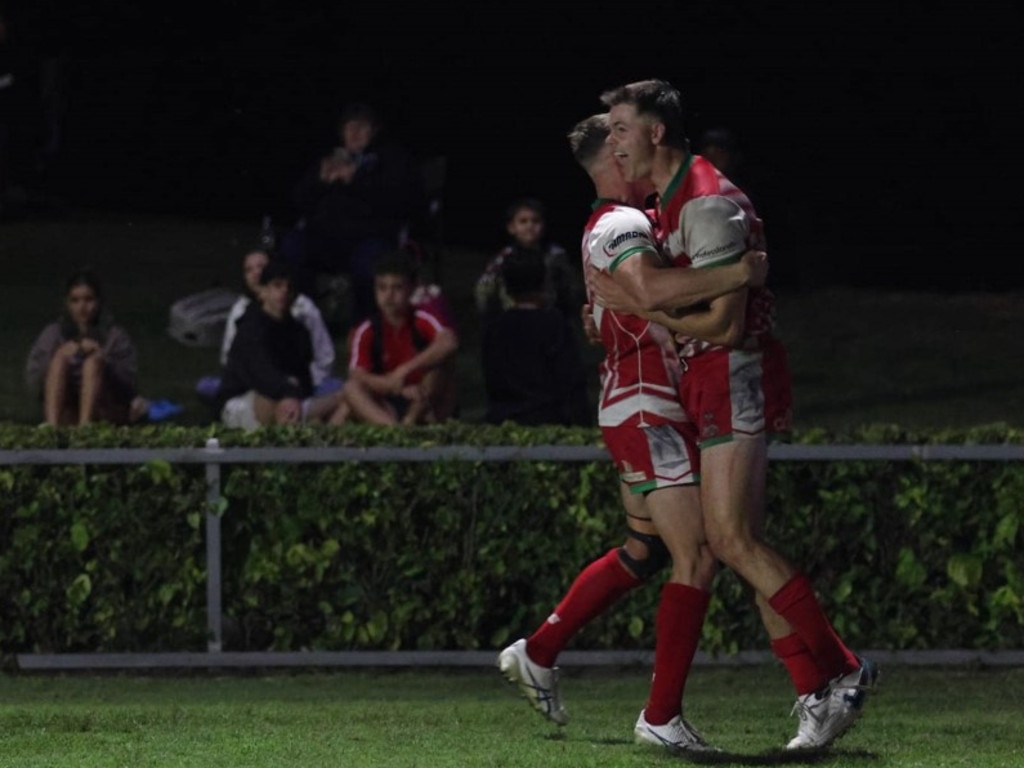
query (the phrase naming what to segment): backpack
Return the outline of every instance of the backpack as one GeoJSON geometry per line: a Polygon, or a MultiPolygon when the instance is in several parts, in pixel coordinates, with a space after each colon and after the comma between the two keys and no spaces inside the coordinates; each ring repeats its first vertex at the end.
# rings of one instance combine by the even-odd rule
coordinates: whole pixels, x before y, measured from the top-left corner
{"type": "Polygon", "coordinates": [[[410,302],[415,309],[422,309],[429,312],[437,318],[443,325],[457,333],[458,331],[454,313],[446,296],[439,285],[435,283],[417,283],[410,297],[410,302]]]}
{"type": "Polygon", "coordinates": [[[192,294],[176,301],[170,307],[168,331],[170,336],[186,346],[195,347],[218,347],[222,341],[227,318],[233,305],[241,294],[237,292],[221,288],[214,288],[192,294]]]}

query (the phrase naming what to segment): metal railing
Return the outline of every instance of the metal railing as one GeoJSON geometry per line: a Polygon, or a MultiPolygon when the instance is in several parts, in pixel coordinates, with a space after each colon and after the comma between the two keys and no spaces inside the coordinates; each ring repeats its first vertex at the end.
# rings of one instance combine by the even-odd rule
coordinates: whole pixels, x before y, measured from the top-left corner
{"type": "MultiPolygon", "coordinates": [[[[0,451],[0,465],[139,465],[154,461],[164,461],[174,464],[205,464],[208,510],[217,510],[221,500],[221,464],[318,464],[353,462],[413,462],[460,461],[490,462],[533,461],[588,462],[610,459],[607,450],[598,446],[513,446],[349,447],[298,447],[222,448],[214,438],[201,448],[32,449],[0,451]]],[[[1024,462],[1024,445],[981,445],[923,444],[909,445],[841,444],[819,445],[777,444],[769,447],[769,459],[773,461],[947,461],[1024,462]]],[[[216,512],[208,511],[205,516],[207,582],[207,605],[208,653],[221,654],[223,646],[221,546],[221,518],[216,512]]],[[[186,659],[185,665],[196,665],[196,654],[178,654],[186,659]]],[[[49,668],[67,668],[67,662],[51,661],[49,668]]],[[[237,664],[233,654],[231,664],[237,664]]]]}

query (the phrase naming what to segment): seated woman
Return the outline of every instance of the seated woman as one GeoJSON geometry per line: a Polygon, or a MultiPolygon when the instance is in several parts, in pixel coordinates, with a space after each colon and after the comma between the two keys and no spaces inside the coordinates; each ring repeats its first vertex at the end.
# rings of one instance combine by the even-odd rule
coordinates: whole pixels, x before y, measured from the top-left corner
{"type": "Polygon", "coordinates": [[[144,409],[144,401],[137,397],[137,353],[131,338],[123,328],[114,324],[112,316],[104,307],[99,281],[90,269],[83,269],[72,274],[66,281],[64,310],[60,318],[43,329],[30,351],[25,369],[26,381],[30,389],[42,402],[45,423],[55,426],[85,424],[97,421],[126,424],[143,415],[137,410],[144,409]]]}

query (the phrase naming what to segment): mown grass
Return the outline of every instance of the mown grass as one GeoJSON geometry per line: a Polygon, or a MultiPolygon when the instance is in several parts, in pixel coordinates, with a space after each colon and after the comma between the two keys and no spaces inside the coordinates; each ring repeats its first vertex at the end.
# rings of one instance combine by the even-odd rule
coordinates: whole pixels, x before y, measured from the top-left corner
{"type": "MultiPolygon", "coordinates": [[[[494,670],[419,670],[310,672],[237,677],[19,676],[0,679],[0,766],[63,768],[206,766],[305,766],[425,768],[586,766],[613,768],[672,764],[679,760],[632,743],[632,726],[647,694],[648,669],[566,669],[564,686],[573,720],[562,730],[542,720],[494,670]]],[[[744,668],[697,667],[688,684],[687,715],[723,753],[714,759],[717,764],[738,765],[807,764],[833,766],[1008,768],[1024,764],[1022,670],[898,667],[884,670],[883,684],[857,727],[826,754],[796,755],[779,750],[795,731],[795,720],[788,715],[792,694],[783,672],[774,664],[744,668]]]]}
{"type": "MultiPolygon", "coordinates": [[[[1024,326],[1024,297],[1020,293],[948,294],[825,287],[815,291],[779,291],[779,329],[789,348],[794,378],[795,426],[836,429],[878,422],[896,423],[908,428],[964,427],[1001,422],[1024,427],[1024,346],[1018,329],[1024,326]]],[[[259,222],[116,213],[83,209],[56,216],[0,223],[0,256],[5,264],[4,321],[0,329],[0,420],[34,424],[40,417],[38,405],[27,395],[22,379],[25,358],[36,333],[59,311],[64,277],[78,264],[95,264],[106,284],[110,305],[139,345],[142,390],[150,398],[168,398],[187,407],[182,423],[203,423],[211,417],[193,391],[196,379],[217,369],[217,351],[185,347],[167,336],[168,311],[173,300],[214,285],[240,286],[240,256],[256,235],[259,222]]],[[[462,325],[463,343],[459,358],[463,420],[480,420],[484,407],[479,360],[479,329],[472,303],[472,284],[492,252],[449,245],[442,250],[440,277],[462,325]]],[[[586,351],[596,391],[597,347],[586,351]]],[[[338,364],[342,372],[346,361],[344,339],[337,339],[338,364]]],[[[457,232],[449,227],[448,238],[457,243],[457,232]]]]}

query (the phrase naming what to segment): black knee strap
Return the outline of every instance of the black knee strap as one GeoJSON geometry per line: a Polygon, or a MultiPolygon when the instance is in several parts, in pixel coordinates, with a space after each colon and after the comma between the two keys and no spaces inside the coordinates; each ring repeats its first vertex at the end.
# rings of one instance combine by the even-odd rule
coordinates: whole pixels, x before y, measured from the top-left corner
{"type": "Polygon", "coordinates": [[[655,534],[647,534],[629,529],[626,534],[647,546],[647,556],[642,559],[633,558],[625,547],[620,547],[618,554],[623,564],[627,567],[640,579],[645,581],[653,576],[670,563],[671,559],[670,553],[661,538],[655,534]]]}

